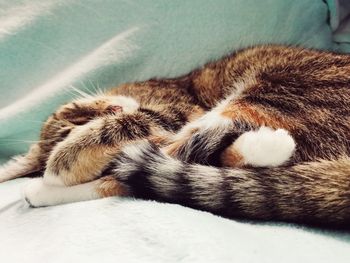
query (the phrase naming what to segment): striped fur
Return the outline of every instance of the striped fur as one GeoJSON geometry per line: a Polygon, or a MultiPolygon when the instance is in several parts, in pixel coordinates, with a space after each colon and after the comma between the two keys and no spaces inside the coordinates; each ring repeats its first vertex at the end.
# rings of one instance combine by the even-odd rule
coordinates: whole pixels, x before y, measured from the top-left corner
{"type": "Polygon", "coordinates": [[[140,198],[180,204],[231,218],[243,218],[265,220],[280,220],[299,223],[323,225],[337,227],[350,227],[350,185],[349,181],[350,167],[350,159],[345,156],[335,160],[309,162],[286,167],[266,168],[219,168],[187,163],[174,159],[160,150],[156,145],[143,141],[143,142],[125,147],[123,151],[115,157],[104,172],[104,175],[113,176],[130,195],[140,198]]]}

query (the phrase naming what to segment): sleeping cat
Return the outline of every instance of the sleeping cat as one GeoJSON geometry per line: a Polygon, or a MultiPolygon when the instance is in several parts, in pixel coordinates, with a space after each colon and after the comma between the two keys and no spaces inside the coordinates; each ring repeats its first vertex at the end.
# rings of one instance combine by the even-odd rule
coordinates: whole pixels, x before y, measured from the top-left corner
{"type": "Polygon", "coordinates": [[[131,113],[116,112],[105,116],[98,116],[78,124],[50,149],[45,162],[46,168],[43,179],[36,179],[24,189],[24,194],[28,202],[34,206],[42,206],[119,195],[176,203],[232,218],[242,218],[283,221],[341,226],[350,226],[350,116],[348,104],[350,97],[350,56],[294,47],[276,46],[260,46],[236,52],[177,79],[156,80],[124,85],[112,91],[110,95],[129,96],[140,106],[131,113]],[[294,138],[296,145],[286,131],[294,138]]]}
{"type": "MultiPolygon", "coordinates": [[[[82,93],[83,97],[62,106],[45,122],[42,128],[39,143],[32,145],[26,156],[17,156],[0,169],[0,182],[24,176],[42,176],[45,170],[49,156],[59,142],[64,141],[63,145],[67,145],[67,137],[70,133],[88,126],[97,121],[110,122],[112,126],[101,129],[109,135],[100,135],[99,141],[101,145],[109,144],[106,140],[110,140],[113,145],[110,151],[115,152],[119,150],[123,144],[139,139],[146,138],[156,143],[160,146],[168,145],[175,133],[188,122],[200,118],[209,106],[202,102],[190,92],[184,82],[169,80],[150,80],[145,82],[125,84],[110,91],[93,95],[82,93]],[[117,138],[108,139],[108,136],[112,136],[112,131],[117,138]]],[[[267,166],[278,165],[288,160],[294,150],[295,145],[291,137],[281,129],[275,132],[265,128],[261,128],[258,133],[249,136],[259,140],[259,146],[253,145],[255,153],[259,152],[264,152],[265,148],[278,147],[279,154],[264,160],[257,165],[248,153],[244,164],[267,166]],[[286,141],[282,147],[275,145],[282,141],[286,141]]],[[[96,165],[96,161],[90,162],[91,166],[82,165],[78,162],[73,163],[81,170],[69,171],[73,176],[70,180],[78,180],[76,174],[82,174],[86,177],[95,177],[101,174],[103,167],[109,162],[107,148],[101,148],[104,157],[99,156],[98,159],[101,165],[96,165]]],[[[85,142],[78,145],[71,134],[69,138],[73,141],[73,147],[82,147],[87,150],[85,142]]],[[[93,155],[98,153],[88,151],[85,158],[79,157],[79,159],[90,161],[93,155]]],[[[69,160],[72,156],[67,151],[63,150],[69,160]]],[[[92,133],[88,132],[86,137],[91,137],[92,133]]],[[[89,139],[98,140],[93,137],[89,139]]],[[[260,158],[255,158],[258,162],[260,158]]]]}

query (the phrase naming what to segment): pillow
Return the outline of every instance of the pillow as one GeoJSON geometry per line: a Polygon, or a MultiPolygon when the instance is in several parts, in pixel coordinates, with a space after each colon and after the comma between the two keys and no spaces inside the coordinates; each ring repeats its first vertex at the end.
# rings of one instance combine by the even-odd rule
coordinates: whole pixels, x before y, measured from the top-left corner
{"type": "Polygon", "coordinates": [[[349,53],[350,51],[350,1],[346,0],[326,0],[329,7],[330,23],[333,33],[334,48],[333,49],[340,52],[344,52],[349,53]]]}
{"type": "Polygon", "coordinates": [[[31,141],[37,140],[41,122],[60,105],[72,97],[71,86],[92,90],[97,86],[104,88],[115,86],[122,82],[148,79],[152,77],[174,77],[184,74],[209,61],[220,57],[234,50],[253,45],[264,43],[285,43],[325,49],[332,49],[331,29],[327,24],[327,6],[322,0],[219,0],[213,1],[191,0],[166,0],[162,1],[144,0],[112,0],[98,1],[90,0],[68,1],[15,0],[3,3],[0,13],[0,78],[1,82],[0,111],[0,157],[6,160],[9,156],[26,151],[31,141]]]}

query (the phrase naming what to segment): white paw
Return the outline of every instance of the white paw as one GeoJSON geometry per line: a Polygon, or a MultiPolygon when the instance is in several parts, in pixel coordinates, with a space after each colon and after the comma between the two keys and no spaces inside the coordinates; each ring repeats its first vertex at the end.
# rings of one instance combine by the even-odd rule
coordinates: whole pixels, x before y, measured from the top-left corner
{"type": "Polygon", "coordinates": [[[44,184],[43,180],[42,178],[39,178],[35,179],[31,179],[29,183],[24,186],[23,193],[24,198],[27,203],[32,207],[38,207],[47,206],[51,205],[50,202],[49,198],[50,194],[49,192],[50,190],[48,186],[44,184]]]}
{"type": "Polygon", "coordinates": [[[293,154],[296,146],[293,139],[286,130],[282,129],[273,130],[273,129],[266,127],[262,127],[256,131],[250,131],[243,134],[235,141],[234,146],[241,154],[246,162],[244,163],[257,167],[271,167],[278,166],[288,161],[293,154]]]}
{"type": "Polygon", "coordinates": [[[98,180],[82,184],[71,186],[70,187],[53,185],[49,185],[41,178],[36,179],[32,179],[28,184],[24,186],[23,193],[24,198],[30,206],[35,207],[51,206],[56,205],[68,203],[76,202],[101,198],[100,194],[95,190],[98,184],[98,180]]]}

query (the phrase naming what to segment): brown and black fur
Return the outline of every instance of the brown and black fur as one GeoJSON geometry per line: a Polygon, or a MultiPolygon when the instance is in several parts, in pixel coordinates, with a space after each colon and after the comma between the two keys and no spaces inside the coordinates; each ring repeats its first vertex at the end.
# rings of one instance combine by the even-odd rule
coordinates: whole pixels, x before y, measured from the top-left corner
{"type": "Polygon", "coordinates": [[[349,155],[350,151],[350,62],[350,56],[297,48],[289,48],[278,46],[264,46],[238,52],[220,61],[209,64],[201,71],[195,73],[196,79],[205,79],[207,86],[221,87],[224,96],[232,92],[227,90],[234,83],[241,82],[246,83],[243,93],[225,109],[222,114],[234,120],[234,124],[239,125],[238,129],[246,126],[255,128],[263,125],[275,128],[283,128],[288,130],[297,143],[298,147],[293,159],[294,162],[313,161],[319,158],[328,159],[337,157],[341,154],[349,155]],[[212,75],[209,81],[207,75],[212,75]],[[250,81],[255,75],[255,81],[250,81]]]}
{"type": "MultiPolygon", "coordinates": [[[[221,114],[232,120],[232,126],[217,132],[218,127],[201,131],[200,129],[189,130],[190,136],[176,145],[175,155],[177,159],[176,169],[158,170],[175,161],[155,146],[140,143],[138,157],[131,159],[127,152],[118,154],[105,173],[114,176],[132,195],[137,197],[177,203],[229,217],[284,221],[337,226],[350,226],[350,114],[349,110],[350,92],[350,56],[306,49],[277,46],[265,46],[245,50],[236,53],[217,62],[211,63],[189,75],[192,79],[192,88],[195,94],[209,94],[205,89],[220,95],[212,102],[203,95],[203,102],[210,108],[219,99],[235,91],[233,83],[244,82],[244,91],[222,110],[221,114]],[[212,162],[213,152],[218,153],[214,148],[209,150],[205,147],[209,141],[217,140],[219,149],[230,137],[229,144],[244,131],[262,126],[287,129],[296,141],[297,148],[288,165],[275,168],[218,168],[205,166],[193,163],[206,164],[212,162]]],[[[226,156],[221,156],[221,164],[233,167],[237,164],[225,161],[226,156]]]]}
{"type": "Polygon", "coordinates": [[[350,186],[349,182],[350,166],[348,157],[341,157],[335,160],[323,160],[273,168],[221,168],[183,162],[174,159],[160,151],[158,147],[152,144],[143,143],[134,146],[140,149],[138,155],[129,156],[127,152],[121,152],[113,160],[108,168],[104,173],[107,178],[114,177],[127,194],[139,198],[180,204],[197,209],[207,211],[230,218],[283,221],[322,226],[348,228],[349,224],[350,186]]]}
{"type": "MultiPolygon", "coordinates": [[[[94,149],[96,144],[102,147],[111,147],[113,152],[122,146],[123,143],[138,139],[147,138],[161,145],[168,141],[168,138],[182,127],[188,122],[202,115],[207,108],[200,103],[191,93],[189,89],[186,77],[183,81],[165,80],[151,80],[143,82],[124,84],[114,89],[108,91],[102,96],[126,96],[134,98],[140,105],[137,111],[131,114],[117,114],[109,110],[109,105],[104,101],[95,100],[92,96],[91,102],[83,104],[79,102],[79,99],[62,106],[46,120],[42,128],[40,134],[40,141],[32,146],[28,153],[23,156],[16,156],[4,169],[7,174],[6,178],[11,179],[24,176],[42,176],[45,170],[49,156],[56,145],[60,142],[64,141],[71,131],[92,121],[103,117],[104,124],[97,138],[91,138],[90,134],[87,134],[87,140],[83,140],[80,145],[77,141],[76,146],[87,148],[91,142],[94,149]]],[[[67,160],[61,162],[62,165],[68,167],[77,160],[71,154],[67,156],[67,160]]],[[[58,171],[65,167],[57,167],[58,171]]]]}
{"type": "MultiPolygon", "coordinates": [[[[66,185],[79,184],[99,178],[111,182],[109,191],[105,189],[103,196],[114,195],[113,188],[123,188],[123,193],[137,197],[181,204],[225,216],[255,219],[288,221],[292,222],[350,226],[350,114],[348,104],[350,100],[350,56],[295,47],[275,46],[261,46],[236,52],[218,61],[210,63],[180,78],[148,81],[122,85],[110,93],[132,97],[140,103],[140,108],[132,114],[113,114],[101,115],[84,123],[72,124],[74,130],[77,125],[88,129],[75,132],[75,138],[68,132],[59,130],[57,138],[45,148],[45,157],[52,150],[58,141],[68,142],[50,157],[49,169],[64,178],[68,173],[71,178],[62,179],[66,185]],[[239,153],[231,145],[243,132],[266,126],[276,129],[282,128],[288,131],[296,141],[297,148],[291,160],[284,166],[272,168],[254,168],[245,166],[239,153]],[[214,110],[219,117],[230,121],[230,125],[203,128],[198,121],[199,116],[204,118],[214,110]],[[157,144],[141,142],[134,145],[133,154],[123,148],[127,143],[146,138],[157,144]],[[73,178],[78,170],[89,174],[73,178]],[[97,168],[91,172],[90,167],[95,161],[97,168]],[[158,146],[166,146],[161,152],[158,146]],[[69,138],[79,139],[69,142],[69,138]],[[224,103],[218,104],[228,96],[224,103]]],[[[48,126],[44,126],[42,138],[53,133],[48,126]]]]}

